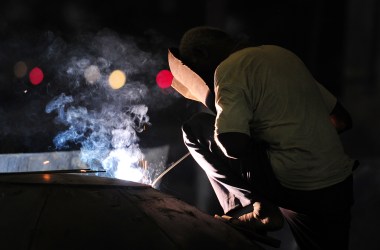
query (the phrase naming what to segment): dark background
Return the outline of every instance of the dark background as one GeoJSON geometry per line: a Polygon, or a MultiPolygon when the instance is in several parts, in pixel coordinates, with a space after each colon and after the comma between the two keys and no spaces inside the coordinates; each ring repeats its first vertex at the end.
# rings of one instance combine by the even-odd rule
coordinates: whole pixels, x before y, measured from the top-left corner
{"type": "MultiPolygon", "coordinates": [[[[348,154],[362,163],[355,175],[355,205],[353,209],[353,224],[350,249],[377,249],[379,244],[376,227],[380,220],[377,209],[380,205],[378,180],[380,180],[379,163],[380,89],[380,2],[373,0],[361,0],[337,1],[319,0],[268,1],[216,0],[203,1],[199,0],[186,1],[164,0],[150,1],[146,0],[130,1],[79,1],[15,0],[0,2],[0,121],[2,126],[0,136],[0,153],[44,152],[54,150],[52,139],[61,127],[53,122],[53,117],[47,115],[38,108],[32,111],[44,121],[43,125],[35,123],[17,133],[8,133],[25,122],[25,107],[32,105],[44,106],[50,97],[64,90],[49,84],[49,94],[43,82],[30,96],[21,95],[12,76],[13,65],[24,55],[33,60],[43,49],[44,42],[52,34],[69,44],[84,33],[95,33],[108,29],[122,36],[135,37],[140,47],[154,55],[157,63],[143,79],[148,86],[155,86],[155,72],[167,68],[166,59],[167,48],[178,44],[182,33],[193,26],[206,25],[220,27],[237,36],[249,38],[256,44],[275,44],[288,48],[300,56],[317,80],[338,97],[351,114],[354,122],[354,128],[341,136],[348,154]],[[20,52],[12,51],[24,42],[28,45],[20,52]],[[32,127],[44,126],[44,133],[32,127]],[[15,119],[9,122],[9,116],[15,119]]],[[[186,153],[180,129],[181,124],[192,114],[201,108],[198,104],[175,96],[173,92],[163,91],[155,94],[155,97],[172,100],[162,108],[150,107],[151,127],[141,135],[141,146],[146,148],[170,146],[165,164],[169,165],[186,153]]],[[[162,179],[159,190],[172,194],[210,214],[221,213],[206,178],[189,156],[162,179]]],[[[294,249],[290,233],[284,230],[277,235],[284,241],[284,249],[294,249]]],[[[46,83],[58,73],[52,70],[46,73],[46,83]]],[[[48,63],[61,63],[57,61],[48,63]]]]}

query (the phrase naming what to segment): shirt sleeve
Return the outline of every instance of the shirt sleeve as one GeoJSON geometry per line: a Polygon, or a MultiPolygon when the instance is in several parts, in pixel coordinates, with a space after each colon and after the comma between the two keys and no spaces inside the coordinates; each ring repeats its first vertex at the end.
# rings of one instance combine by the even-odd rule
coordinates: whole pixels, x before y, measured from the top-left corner
{"type": "Polygon", "coordinates": [[[321,84],[318,82],[316,82],[317,85],[319,89],[326,107],[329,114],[333,110],[337,102],[337,98],[330,92],[321,84]]]}
{"type": "Polygon", "coordinates": [[[238,84],[231,84],[224,86],[219,86],[215,88],[215,93],[216,95],[215,102],[217,113],[215,125],[215,135],[228,132],[237,132],[246,134],[250,136],[250,121],[252,120],[253,114],[246,96],[243,89],[239,88],[238,84]]]}

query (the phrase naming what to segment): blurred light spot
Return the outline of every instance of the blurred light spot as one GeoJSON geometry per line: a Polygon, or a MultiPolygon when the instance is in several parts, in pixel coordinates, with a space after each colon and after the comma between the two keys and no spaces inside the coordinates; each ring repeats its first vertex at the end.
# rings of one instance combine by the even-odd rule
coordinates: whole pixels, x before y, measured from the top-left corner
{"type": "Polygon", "coordinates": [[[49,174],[43,174],[42,178],[46,181],[47,181],[47,182],[51,180],[51,175],[49,174]]]}
{"type": "Polygon", "coordinates": [[[30,71],[29,76],[30,81],[33,85],[37,85],[41,83],[44,77],[44,75],[41,69],[37,67],[34,68],[30,71]]]}
{"type": "Polygon", "coordinates": [[[156,81],[157,85],[161,88],[166,88],[170,87],[172,83],[173,77],[172,73],[168,70],[161,70],[156,76],[156,81]]]}
{"type": "Polygon", "coordinates": [[[120,70],[116,70],[112,72],[109,77],[109,83],[111,87],[111,88],[115,89],[119,89],[124,86],[124,85],[126,81],[126,75],[120,70]]]}
{"type": "Polygon", "coordinates": [[[25,76],[27,73],[27,66],[25,62],[21,61],[20,61],[16,63],[14,67],[14,73],[17,78],[21,78],[25,76]]]}
{"type": "Polygon", "coordinates": [[[50,163],[50,162],[51,161],[47,160],[42,163],[45,165],[46,165],[50,163]]]}
{"type": "Polygon", "coordinates": [[[98,67],[95,65],[90,65],[90,66],[86,68],[84,72],[84,76],[87,82],[91,84],[95,83],[96,82],[101,78],[101,74],[98,67]]]}

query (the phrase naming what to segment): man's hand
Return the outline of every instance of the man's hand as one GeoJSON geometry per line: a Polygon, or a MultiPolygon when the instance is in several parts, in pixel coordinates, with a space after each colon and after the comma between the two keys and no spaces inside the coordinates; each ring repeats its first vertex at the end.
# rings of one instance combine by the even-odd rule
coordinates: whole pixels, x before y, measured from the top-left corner
{"type": "Polygon", "coordinates": [[[279,230],[283,227],[284,223],[284,219],[281,212],[279,208],[268,202],[264,202],[254,202],[253,207],[253,211],[239,216],[239,221],[253,224],[256,230],[267,231],[275,231],[279,230]]]}

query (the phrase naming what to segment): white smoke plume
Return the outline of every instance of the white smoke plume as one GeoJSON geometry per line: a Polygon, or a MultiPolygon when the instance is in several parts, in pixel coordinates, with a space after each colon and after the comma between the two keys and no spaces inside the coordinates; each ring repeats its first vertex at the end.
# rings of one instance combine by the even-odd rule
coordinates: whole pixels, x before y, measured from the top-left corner
{"type": "MultiPolygon", "coordinates": [[[[29,67],[38,66],[44,71],[44,82],[38,86],[31,86],[26,75],[23,79],[8,78],[4,72],[0,72],[0,78],[9,85],[0,86],[4,90],[14,94],[30,112],[24,115],[20,114],[26,109],[0,108],[0,124],[4,125],[0,132],[1,136],[12,133],[29,137],[31,133],[40,135],[46,131],[53,132],[49,123],[53,122],[56,129],[51,150],[80,150],[82,160],[90,167],[96,169],[105,169],[108,176],[148,183],[163,169],[153,169],[147,172],[141,165],[144,155],[139,145],[140,140],[139,136],[146,126],[151,126],[148,113],[161,110],[170,105],[180,96],[173,91],[160,89],[155,82],[155,75],[166,66],[166,50],[153,50],[158,47],[163,48],[168,46],[154,43],[161,40],[152,37],[140,38],[121,35],[107,28],[95,33],[87,32],[75,37],[63,38],[49,31],[43,33],[36,37],[24,39],[16,36],[0,42],[0,45],[4,48],[3,63],[14,63],[18,60],[24,60],[29,67]],[[112,89],[107,78],[115,70],[123,71],[126,77],[125,84],[119,89],[112,89]],[[25,120],[16,127],[11,125],[21,117],[25,120]]],[[[165,168],[161,163],[159,168],[165,168]]]]}

